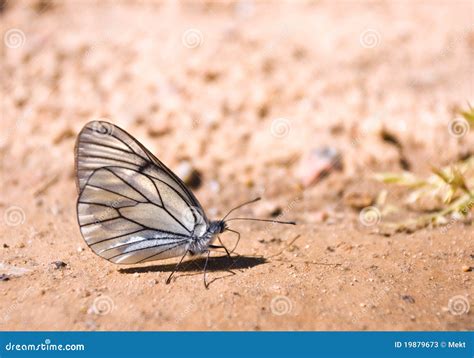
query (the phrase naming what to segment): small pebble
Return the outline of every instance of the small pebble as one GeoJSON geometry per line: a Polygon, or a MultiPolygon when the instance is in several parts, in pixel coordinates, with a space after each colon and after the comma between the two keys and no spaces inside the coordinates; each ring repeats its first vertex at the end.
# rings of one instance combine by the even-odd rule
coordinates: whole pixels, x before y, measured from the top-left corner
{"type": "Polygon", "coordinates": [[[160,282],[156,279],[152,279],[148,281],[149,286],[153,286],[159,283],[160,282]]]}
{"type": "Polygon", "coordinates": [[[282,214],[282,211],[281,207],[277,206],[273,208],[273,209],[269,214],[270,216],[274,218],[277,217],[282,214]]]}
{"type": "Polygon", "coordinates": [[[61,261],[55,261],[51,263],[53,265],[54,269],[58,270],[59,269],[65,268],[68,265],[65,262],[61,261]]]}
{"type": "Polygon", "coordinates": [[[9,276],[5,274],[0,274],[0,281],[8,281],[10,280],[10,276],[9,276]]]}
{"type": "Polygon", "coordinates": [[[474,267],[465,265],[462,268],[463,272],[470,272],[474,270],[474,267]]]}
{"type": "Polygon", "coordinates": [[[371,195],[367,193],[354,192],[350,192],[344,197],[344,201],[346,205],[359,210],[372,205],[374,202],[374,197],[371,195]]]}
{"type": "Polygon", "coordinates": [[[332,147],[323,147],[314,149],[303,159],[298,170],[297,176],[298,176],[303,186],[308,187],[315,183],[333,171],[342,169],[341,160],[341,156],[338,150],[332,147]]]}
{"type": "Polygon", "coordinates": [[[405,301],[409,303],[413,303],[411,304],[415,303],[415,299],[412,296],[408,295],[403,295],[401,298],[405,301]]]}

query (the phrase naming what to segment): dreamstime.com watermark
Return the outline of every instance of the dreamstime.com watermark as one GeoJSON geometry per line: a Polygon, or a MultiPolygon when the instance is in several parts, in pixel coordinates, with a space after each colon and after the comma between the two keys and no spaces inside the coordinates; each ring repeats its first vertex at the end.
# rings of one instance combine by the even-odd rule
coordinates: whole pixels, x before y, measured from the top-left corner
{"type": "Polygon", "coordinates": [[[359,40],[360,45],[364,48],[371,49],[376,47],[380,45],[381,40],[381,36],[379,32],[375,29],[369,28],[364,30],[364,31],[360,33],[359,40]]]}
{"type": "Polygon", "coordinates": [[[50,339],[45,339],[44,343],[34,344],[19,344],[11,342],[7,343],[4,347],[7,352],[14,351],[12,352],[19,351],[85,351],[85,344],[53,344],[50,339]]]}
{"type": "Polygon", "coordinates": [[[470,305],[468,300],[465,296],[459,295],[458,295],[451,298],[450,299],[448,303],[448,308],[449,312],[453,315],[460,316],[458,315],[468,314],[470,310],[470,305]]]}
{"type": "Polygon", "coordinates": [[[456,138],[460,138],[466,135],[470,130],[470,126],[468,121],[462,118],[458,118],[451,120],[448,125],[448,130],[450,135],[456,138]]]}
{"type": "Polygon", "coordinates": [[[270,309],[271,307],[271,311],[274,315],[281,316],[287,314],[288,314],[292,311],[293,307],[292,301],[287,297],[285,296],[276,296],[271,300],[270,309]]]}
{"type": "Polygon", "coordinates": [[[25,44],[26,40],[26,38],[25,33],[21,30],[16,28],[12,28],[5,32],[3,39],[4,45],[8,48],[13,49],[17,49],[21,47],[25,44]]]}
{"type": "Polygon", "coordinates": [[[3,219],[5,224],[12,227],[17,226],[24,224],[26,220],[26,216],[24,211],[21,207],[15,206],[10,206],[4,213],[3,219]]]}
{"type": "Polygon", "coordinates": [[[204,37],[202,32],[199,30],[194,28],[190,28],[183,32],[182,36],[181,41],[184,46],[189,49],[193,49],[198,47],[202,45],[204,41],[204,37]]]}
{"type": "Polygon", "coordinates": [[[272,135],[276,138],[282,138],[286,137],[290,134],[291,128],[291,121],[285,118],[277,118],[272,121],[270,131],[272,135]]]}
{"type": "Polygon", "coordinates": [[[95,298],[93,304],[90,309],[90,313],[93,313],[97,315],[103,316],[109,314],[114,310],[115,306],[115,304],[113,300],[108,296],[103,295],[105,296],[100,296],[95,298]]]}
{"type": "Polygon", "coordinates": [[[372,206],[369,206],[362,209],[359,214],[359,221],[365,226],[369,226],[367,227],[373,226],[379,224],[382,218],[382,215],[380,211],[376,207],[372,206]]]}

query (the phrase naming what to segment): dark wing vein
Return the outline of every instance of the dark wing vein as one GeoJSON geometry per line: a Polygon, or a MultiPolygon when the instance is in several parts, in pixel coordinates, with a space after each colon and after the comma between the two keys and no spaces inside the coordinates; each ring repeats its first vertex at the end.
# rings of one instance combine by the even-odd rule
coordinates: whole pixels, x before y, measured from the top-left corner
{"type": "MultiPolygon", "coordinates": [[[[84,188],[87,186],[102,190],[118,195],[135,202],[141,203],[141,201],[137,201],[136,199],[131,198],[127,196],[116,192],[109,189],[98,186],[88,183],[84,186],[84,188]]],[[[102,169],[104,168],[99,168],[102,169]]],[[[145,199],[147,200],[146,197],[145,199]]]]}
{"type": "Polygon", "coordinates": [[[99,143],[85,140],[81,140],[82,145],[83,144],[87,144],[95,146],[101,148],[99,147],[104,147],[115,150],[120,151],[127,154],[131,154],[135,155],[144,160],[147,160],[138,154],[137,153],[128,151],[123,149],[124,148],[117,147],[103,143],[99,143]]]}
{"type": "Polygon", "coordinates": [[[148,230],[146,228],[142,228],[142,229],[125,234],[120,235],[105,239],[95,242],[89,245],[89,246],[93,246],[95,245],[103,242],[112,240],[120,238],[126,236],[135,234],[140,232],[148,230]]]}
{"type": "MultiPolygon", "coordinates": [[[[88,202],[80,201],[80,199],[77,203],[79,204],[92,205],[100,206],[117,210],[117,208],[110,204],[106,204],[94,202],[88,202]]],[[[141,202],[137,202],[133,205],[129,205],[120,207],[120,209],[122,208],[126,208],[133,207],[139,204],[141,202]]]]}
{"type": "MultiPolygon", "coordinates": [[[[88,154],[87,157],[88,158],[100,159],[107,160],[115,161],[124,163],[139,167],[140,165],[134,162],[130,162],[125,160],[116,158],[103,156],[97,155],[88,154]]],[[[129,169],[128,167],[127,169],[129,169]]]]}
{"type": "MultiPolygon", "coordinates": [[[[166,185],[167,186],[177,194],[189,207],[191,203],[183,197],[181,193],[178,191],[171,185],[165,181],[154,176],[146,173],[144,173],[142,174],[152,179],[154,179],[166,185]]],[[[200,208],[200,205],[199,206],[200,208]]]]}
{"type": "MultiPolygon", "coordinates": [[[[119,216],[118,217],[108,218],[110,219],[97,220],[93,222],[86,224],[80,224],[81,229],[83,227],[94,225],[96,225],[108,222],[122,218],[123,218],[118,211],[119,216]]],[[[137,225],[144,226],[140,224],[139,224],[137,225]]]]}
{"type": "MultiPolygon", "coordinates": [[[[150,201],[146,195],[134,186],[133,186],[118,175],[112,170],[110,169],[114,167],[105,167],[102,169],[106,170],[111,173],[126,185],[130,187],[130,188],[138,193],[148,201],[149,203],[157,206],[164,209],[164,205],[160,205],[156,203],[150,201]]],[[[160,197],[159,192],[157,189],[158,194],[160,198],[160,201],[164,204],[162,200],[161,199],[161,195],[160,197]]],[[[130,169],[130,170],[131,170],[138,172],[132,169],[130,169]]],[[[142,175],[144,174],[137,172],[142,175]]],[[[127,168],[122,168],[125,169],[127,168]]],[[[156,184],[155,187],[156,189],[156,184]]]]}

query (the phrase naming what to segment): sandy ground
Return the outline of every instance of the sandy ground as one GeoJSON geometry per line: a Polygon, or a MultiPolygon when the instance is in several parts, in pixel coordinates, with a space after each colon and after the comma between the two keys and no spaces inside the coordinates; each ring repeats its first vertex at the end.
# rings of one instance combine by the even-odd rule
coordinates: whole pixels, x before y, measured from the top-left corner
{"type": "MultiPolygon", "coordinates": [[[[474,151],[473,133],[456,138],[448,128],[458,108],[473,100],[474,5],[471,1],[375,2],[352,1],[197,3],[59,1],[55,3],[0,1],[1,64],[0,201],[0,330],[474,330],[474,305],[473,273],[462,268],[474,265],[473,227],[457,222],[448,229],[430,228],[387,236],[377,234],[377,225],[363,225],[356,210],[343,199],[353,194],[374,195],[385,187],[371,179],[375,171],[408,169],[426,175],[431,165],[446,165],[474,151]],[[216,253],[209,266],[210,289],[203,288],[202,259],[183,265],[169,286],[164,283],[177,259],[120,268],[91,253],[81,236],[76,219],[73,148],[76,136],[86,121],[102,118],[115,123],[132,133],[172,169],[179,171],[186,160],[201,173],[202,184],[195,192],[210,218],[218,218],[235,205],[259,195],[265,200],[242,210],[242,215],[265,217],[275,216],[299,222],[296,227],[239,222],[231,225],[243,235],[233,260],[216,253]],[[309,176],[305,159],[314,148],[331,147],[341,153],[342,170],[333,170],[328,177],[303,189],[300,176],[309,176]],[[398,139],[401,149],[380,136],[382,126],[398,139]]],[[[401,204],[403,193],[389,191],[388,200],[401,204]]],[[[230,232],[222,238],[231,247],[235,237],[230,232]]]]}

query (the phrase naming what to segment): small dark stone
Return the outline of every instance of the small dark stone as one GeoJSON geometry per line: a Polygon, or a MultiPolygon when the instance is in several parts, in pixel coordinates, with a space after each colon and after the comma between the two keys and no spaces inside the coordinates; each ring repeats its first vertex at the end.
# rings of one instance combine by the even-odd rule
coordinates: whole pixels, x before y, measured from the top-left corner
{"type": "Polygon", "coordinates": [[[401,298],[405,301],[409,303],[413,303],[411,304],[415,303],[415,299],[412,296],[408,295],[403,295],[401,298]]]}
{"type": "Polygon", "coordinates": [[[328,246],[327,245],[326,250],[330,252],[335,252],[335,248],[332,246],[328,246]]]}
{"type": "Polygon", "coordinates": [[[197,189],[201,186],[202,182],[200,171],[194,170],[189,178],[186,182],[186,183],[189,187],[193,189],[197,189]]]}
{"type": "Polygon", "coordinates": [[[401,143],[400,142],[396,136],[392,133],[391,133],[384,129],[381,134],[383,140],[397,147],[402,147],[401,143]]]}
{"type": "Polygon", "coordinates": [[[282,209],[280,207],[276,207],[270,212],[270,216],[274,218],[280,216],[282,213],[282,209]]]}
{"type": "Polygon", "coordinates": [[[402,157],[401,157],[399,161],[399,163],[402,169],[408,171],[411,169],[411,165],[409,161],[406,158],[402,157]]]}
{"type": "Polygon", "coordinates": [[[58,270],[59,269],[65,268],[68,265],[65,262],[61,261],[55,261],[51,263],[54,267],[54,269],[58,270]]]}
{"type": "Polygon", "coordinates": [[[8,275],[4,274],[0,274],[0,281],[9,281],[10,279],[10,277],[8,275]]]}
{"type": "Polygon", "coordinates": [[[5,243],[3,244],[3,248],[9,248],[9,245],[5,243]]]}

